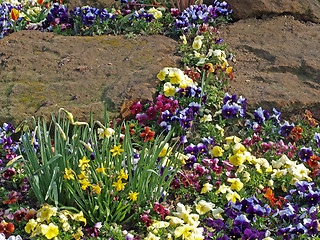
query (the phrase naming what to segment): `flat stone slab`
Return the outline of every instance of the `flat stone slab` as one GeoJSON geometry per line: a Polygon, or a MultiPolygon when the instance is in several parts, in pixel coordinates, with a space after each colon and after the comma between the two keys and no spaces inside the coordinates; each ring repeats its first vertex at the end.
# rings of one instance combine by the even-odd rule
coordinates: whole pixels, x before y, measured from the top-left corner
{"type": "Polygon", "coordinates": [[[36,31],[20,31],[0,40],[0,122],[11,121],[18,123],[31,116],[50,115],[58,111],[62,107],[72,112],[78,120],[88,120],[89,115],[92,111],[95,119],[103,119],[104,105],[106,104],[110,117],[118,116],[124,102],[133,99],[141,99],[152,100],[158,81],[156,75],[164,67],[170,66],[174,67],[179,65],[181,59],[176,56],[178,45],[174,40],[163,36],[139,36],[134,39],[127,39],[123,36],[101,36],[89,37],[65,36],[36,31]]]}
{"type": "Polygon", "coordinates": [[[260,106],[269,109],[273,107],[285,112],[292,112],[304,109],[313,109],[318,112],[318,118],[320,118],[320,25],[313,23],[306,23],[298,21],[290,16],[282,16],[263,20],[261,19],[245,19],[223,27],[220,30],[222,37],[228,44],[229,48],[235,52],[235,58],[236,62],[231,63],[234,67],[234,79],[231,83],[229,93],[240,95],[247,97],[250,108],[256,108],[260,106]]]}

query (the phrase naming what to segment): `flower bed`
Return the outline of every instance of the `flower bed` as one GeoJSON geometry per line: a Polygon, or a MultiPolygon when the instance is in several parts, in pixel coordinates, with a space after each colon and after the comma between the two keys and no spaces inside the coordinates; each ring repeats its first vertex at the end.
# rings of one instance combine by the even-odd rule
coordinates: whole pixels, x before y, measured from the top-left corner
{"type": "MultiPolygon", "coordinates": [[[[72,34],[77,33],[87,35],[114,32],[130,32],[157,33],[157,27],[162,26],[160,32],[169,31],[173,34],[180,34],[180,52],[183,57],[184,69],[167,67],[159,71],[157,77],[160,81],[155,100],[144,104],[137,102],[130,107],[134,120],[109,119],[106,115],[104,123],[91,119],[86,122],[78,122],[67,109],[61,109],[48,123],[41,119],[30,118],[16,128],[9,123],[2,126],[0,143],[2,147],[0,202],[0,228],[1,238],[20,239],[190,239],[317,239],[320,195],[319,188],[319,162],[320,133],[318,124],[309,111],[295,124],[281,119],[281,113],[275,109],[271,112],[260,107],[253,112],[247,111],[246,97],[224,93],[225,88],[233,78],[232,68],[229,64],[233,56],[222,40],[215,25],[222,20],[221,14],[229,13],[227,4],[215,1],[213,6],[191,6],[180,14],[174,9],[165,15],[167,6],[142,8],[141,4],[122,4],[120,11],[82,7],[69,13],[63,5],[55,4],[36,15],[41,21],[40,29],[72,34]]],[[[3,3],[1,9],[12,16],[3,35],[28,24],[24,19],[19,19],[19,12],[22,8],[3,3]]],[[[44,3],[38,2],[40,10],[44,3]]]]}

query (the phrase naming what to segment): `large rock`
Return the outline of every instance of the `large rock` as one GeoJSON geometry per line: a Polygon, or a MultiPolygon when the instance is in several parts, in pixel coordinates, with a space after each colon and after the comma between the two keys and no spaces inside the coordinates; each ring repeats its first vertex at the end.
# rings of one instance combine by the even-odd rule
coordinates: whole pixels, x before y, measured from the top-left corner
{"type": "Polygon", "coordinates": [[[73,10],[76,7],[89,6],[101,9],[104,8],[109,8],[115,5],[119,5],[119,2],[121,1],[109,0],[69,0],[67,5],[69,10],[73,10]]]}
{"type": "Polygon", "coordinates": [[[122,36],[73,37],[69,37],[36,31],[20,31],[0,40],[0,122],[9,121],[19,122],[32,115],[37,116],[43,115],[47,116],[58,111],[62,107],[72,112],[80,120],[87,120],[91,110],[94,114],[95,119],[103,119],[104,106],[106,103],[109,116],[117,116],[120,112],[123,103],[132,99],[139,99],[152,100],[158,82],[156,75],[162,68],[168,66],[177,67],[180,62],[180,58],[174,55],[177,51],[177,44],[174,40],[161,36],[142,36],[135,39],[126,39],[122,36]]]}
{"type": "Polygon", "coordinates": [[[228,44],[230,49],[235,52],[235,63],[231,63],[234,67],[234,80],[231,84],[231,88],[228,91],[233,94],[242,95],[248,98],[249,106],[255,108],[261,106],[270,110],[274,107],[282,111],[289,112],[307,108],[314,111],[318,112],[318,118],[320,119],[320,42],[320,25],[313,23],[303,23],[294,19],[292,16],[282,16],[264,20],[258,19],[251,19],[241,20],[230,25],[223,26],[220,30],[222,36],[228,44]]]}
{"type": "MultiPolygon", "coordinates": [[[[274,16],[275,15],[288,14],[293,15],[296,19],[315,22],[320,23],[320,0],[228,0],[226,1],[230,6],[233,10],[232,17],[235,21],[236,20],[254,17],[260,18],[266,16],[270,15],[274,16]]],[[[210,4],[213,2],[210,0],[203,1],[208,4],[210,4]]]]}

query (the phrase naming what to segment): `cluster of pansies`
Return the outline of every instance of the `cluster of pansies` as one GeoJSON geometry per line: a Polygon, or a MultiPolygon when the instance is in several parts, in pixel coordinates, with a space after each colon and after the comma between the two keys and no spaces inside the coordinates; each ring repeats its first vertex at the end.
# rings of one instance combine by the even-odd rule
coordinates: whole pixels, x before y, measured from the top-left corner
{"type": "Polygon", "coordinates": [[[227,20],[231,12],[228,9],[228,4],[215,1],[214,6],[198,5],[192,6],[181,13],[176,9],[168,10],[168,8],[155,3],[146,5],[144,1],[136,2],[137,1],[121,2],[117,8],[108,8],[98,9],[90,6],[78,7],[69,11],[65,5],[49,1],[45,3],[41,0],[35,1],[17,1],[9,0],[1,4],[0,11],[0,22],[1,38],[15,31],[25,29],[47,31],[52,31],[67,35],[88,35],[118,33],[124,32],[129,33],[156,34],[168,32],[169,29],[173,30],[182,29],[180,25],[184,22],[183,25],[187,26],[189,30],[195,31],[200,24],[205,23],[216,25],[216,21],[227,20]]]}
{"type": "Polygon", "coordinates": [[[189,31],[193,31],[199,28],[203,23],[207,24],[211,23],[213,25],[217,25],[217,21],[223,20],[222,16],[226,18],[227,21],[230,16],[232,11],[229,6],[225,1],[221,3],[215,0],[212,5],[208,6],[204,4],[198,5],[193,5],[184,10],[182,13],[179,13],[178,9],[171,9],[171,13],[175,20],[174,26],[175,24],[176,29],[180,30],[185,33],[189,31]]]}

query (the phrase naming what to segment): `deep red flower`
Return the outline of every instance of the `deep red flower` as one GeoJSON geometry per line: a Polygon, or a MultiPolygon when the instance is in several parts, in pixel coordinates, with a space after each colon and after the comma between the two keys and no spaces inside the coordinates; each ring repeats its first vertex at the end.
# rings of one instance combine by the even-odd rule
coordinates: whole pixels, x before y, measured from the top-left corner
{"type": "Polygon", "coordinates": [[[156,132],[152,132],[149,127],[145,127],[145,129],[144,127],[145,133],[141,133],[140,137],[145,137],[144,142],[147,142],[145,141],[150,140],[154,137],[155,133],[156,132]]]}
{"type": "Polygon", "coordinates": [[[7,223],[3,221],[0,224],[0,233],[3,233],[7,239],[13,232],[14,230],[14,224],[10,222],[8,223],[7,223]]]}

